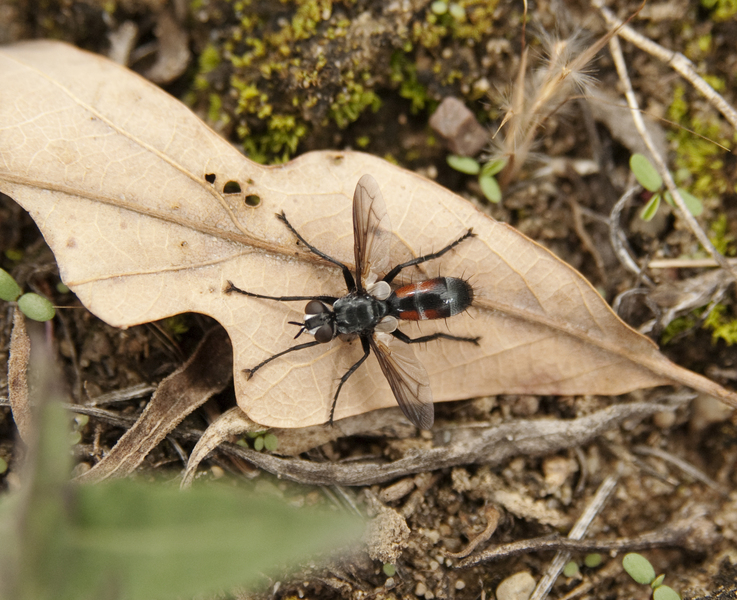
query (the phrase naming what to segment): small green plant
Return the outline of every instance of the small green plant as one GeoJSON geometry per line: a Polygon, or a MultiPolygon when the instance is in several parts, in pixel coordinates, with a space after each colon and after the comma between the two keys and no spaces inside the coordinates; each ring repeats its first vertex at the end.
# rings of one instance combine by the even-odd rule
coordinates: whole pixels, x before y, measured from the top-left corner
{"type": "Polygon", "coordinates": [[[586,556],[584,560],[585,566],[589,568],[595,568],[599,566],[602,562],[603,559],[600,553],[591,553],[586,556]]]}
{"type": "Polygon", "coordinates": [[[668,586],[662,584],[665,576],[661,575],[656,577],[655,570],[649,561],[644,557],[637,553],[629,553],[623,559],[623,568],[637,583],[645,585],[650,585],[653,590],[653,600],[681,600],[680,595],[674,590],[668,586]]]}
{"type": "MultiPolygon", "coordinates": [[[[653,194],[643,209],[640,216],[645,221],[650,221],[656,213],[660,205],[661,198],[665,199],[668,204],[675,206],[671,193],[664,189],[663,181],[659,174],[648,158],[641,154],[635,153],[630,158],[630,167],[638,182],[644,188],[653,194]]],[[[682,188],[677,188],[683,198],[689,211],[693,216],[699,216],[703,211],[703,206],[700,200],[682,188]]]]}
{"type": "Polygon", "coordinates": [[[55,311],[53,305],[46,298],[34,293],[23,293],[21,288],[14,279],[7,271],[0,269],[0,299],[9,302],[16,302],[18,307],[24,315],[33,320],[42,322],[52,319],[55,315],[55,311]]]}
{"type": "Polygon", "coordinates": [[[249,438],[253,439],[253,449],[260,452],[265,449],[270,452],[274,452],[278,447],[278,438],[273,433],[269,433],[265,431],[250,432],[247,434],[249,438]]]}
{"type": "Polygon", "coordinates": [[[485,197],[492,203],[500,203],[502,195],[500,186],[495,176],[506,166],[506,159],[494,159],[482,166],[474,158],[455,155],[448,155],[447,162],[450,167],[460,172],[470,175],[479,175],[479,185],[485,197]]]}

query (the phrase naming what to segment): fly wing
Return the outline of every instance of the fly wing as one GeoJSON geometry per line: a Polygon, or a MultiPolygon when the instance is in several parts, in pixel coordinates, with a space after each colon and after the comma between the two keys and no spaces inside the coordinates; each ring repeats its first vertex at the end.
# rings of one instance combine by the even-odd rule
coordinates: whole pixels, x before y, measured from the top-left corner
{"type": "Polygon", "coordinates": [[[356,284],[359,291],[365,290],[371,273],[378,276],[388,273],[391,236],[391,227],[381,191],[377,182],[371,175],[365,174],[359,180],[354,193],[353,210],[354,245],[356,272],[356,284]]]}
{"type": "Polygon", "coordinates": [[[388,343],[394,339],[384,333],[370,337],[370,344],[378,360],[384,375],[388,381],[399,405],[406,417],[419,428],[427,430],[431,428],[434,420],[434,410],[431,389],[429,383],[429,377],[424,367],[416,357],[411,346],[400,342],[388,343]]]}

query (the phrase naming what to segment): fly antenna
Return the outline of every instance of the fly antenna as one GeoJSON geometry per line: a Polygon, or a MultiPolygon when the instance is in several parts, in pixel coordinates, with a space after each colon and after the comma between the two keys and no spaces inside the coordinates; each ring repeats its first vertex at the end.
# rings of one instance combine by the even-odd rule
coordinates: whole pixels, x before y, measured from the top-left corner
{"type": "Polygon", "coordinates": [[[306,331],[306,328],[304,324],[299,322],[291,322],[291,321],[287,323],[289,324],[301,327],[300,328],[300,329],[293,339],[297,339],[300,335],[306,331]]]}

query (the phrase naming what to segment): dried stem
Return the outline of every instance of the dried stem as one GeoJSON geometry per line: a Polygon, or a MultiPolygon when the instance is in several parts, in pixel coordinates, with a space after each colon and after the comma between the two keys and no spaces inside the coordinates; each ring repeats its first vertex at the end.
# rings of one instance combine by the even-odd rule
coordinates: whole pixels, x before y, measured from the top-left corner
{"type": "Polygon", "coordinates": [[[678,209],[679,216],[684,220],[700,243],[709,253],[715,261],[737,281],[737,273],[720,253],[715,248],[698,222],[688,209],[668,169],[664,159],[658,151],[650,135],[645,126],[629,77],[619,41],[617,37],[612,37],[609,41],[610,50],[620,79],[625,89],[625,97],[630,108],[631,116],[640,135],[650,152],[658,170],[678,209]]]}

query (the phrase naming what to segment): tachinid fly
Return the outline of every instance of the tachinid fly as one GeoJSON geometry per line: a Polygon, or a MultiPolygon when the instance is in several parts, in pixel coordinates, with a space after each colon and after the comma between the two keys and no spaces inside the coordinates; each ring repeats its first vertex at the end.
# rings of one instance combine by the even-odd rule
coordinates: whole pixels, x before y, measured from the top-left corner
{"type": "Polygon", "coordinates": [[[225,293],[235,292],[251,297],[280,301],[308,301],[305,309],[304,322],[289,322],[300,327],[295,339],[305,332],[315,337],[314,341],[299,344],[271,356],[252,368],[244,370],[248,379],[269,362],[288,353],[329,342],[339,336],[349,339],[356,336],[360,338],[364,354],[341,378],[333,399],[329,419],[332,425],[336,403],[343,385],[373,351],[401,409],[411,422],[422,429],[428,429],[433,425],[434,411],[428,374],[416,357],[410,345],[441,339],[477,344],[479,338],[461,337],[443,333],[435,333],[413,339],[397,329],[399,319],[416,321],[451,317],[466,310],[473,301],[473,289],[464,279],[450,277],[439,277],[417,283],[402,286],[392,291],[390,284],[403,269],[440,257],[474,234],[470,229],[460,237],[437,252],[418,257],[389,269],[391,228],[381,192],[374,178],[366,173],[357,183],[353,201],[354,252],[356,269],[355,278],[347,266],[311,245],[291,226],[283,212],[277,216],[307,249],[316,255],[341,268],[349,293],[341,297],[323,296],[270,296],[244,291],[229,281],[225,293]],[[390,345],[391,336],[404,343],[390,345]],[[387,274],[377,280],[379,273],[387,274]]]}

